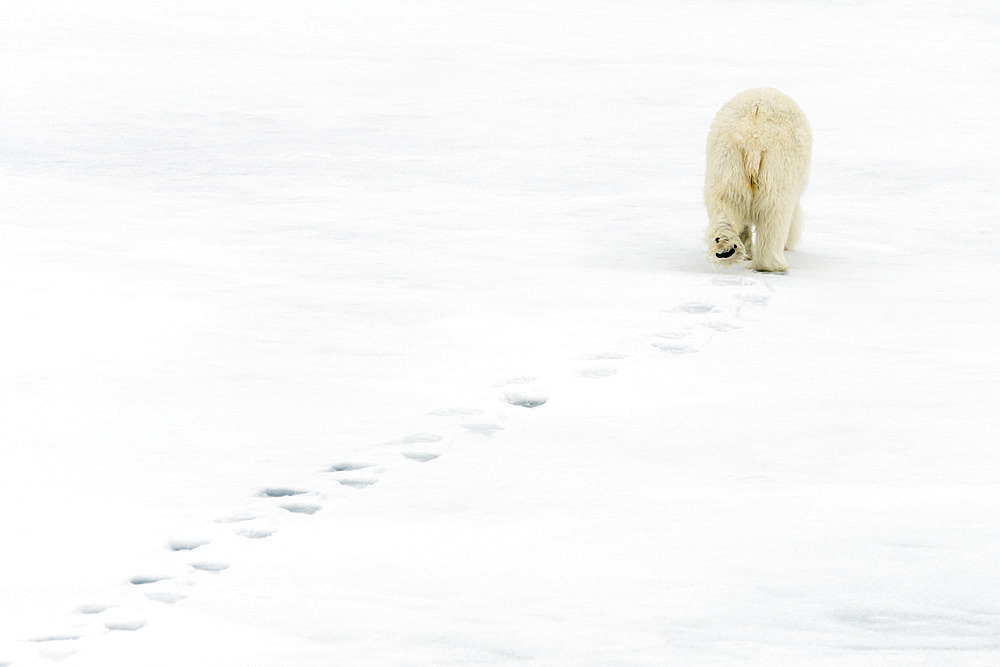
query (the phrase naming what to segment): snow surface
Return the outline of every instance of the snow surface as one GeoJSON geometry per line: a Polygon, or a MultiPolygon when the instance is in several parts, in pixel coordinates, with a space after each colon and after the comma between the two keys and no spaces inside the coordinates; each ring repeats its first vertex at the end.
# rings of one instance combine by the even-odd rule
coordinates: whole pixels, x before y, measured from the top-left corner
{"type": "Polygon", "coordinates": [[[539,665],[1000,665],[1000,493],[998,307],[1000,12],[994,2],[404,2],[400,1],[166,2],[7,0],[0,23],[0,297],[5,323],[0,333],[0,508],[0,665],[102,666],[539,665]],[[739,89],[771,84],[791,94],[808,114],[816,138],[803,241],[786,276],[757,274],[704,261],[703,142],[714,111],[739,89]]]}

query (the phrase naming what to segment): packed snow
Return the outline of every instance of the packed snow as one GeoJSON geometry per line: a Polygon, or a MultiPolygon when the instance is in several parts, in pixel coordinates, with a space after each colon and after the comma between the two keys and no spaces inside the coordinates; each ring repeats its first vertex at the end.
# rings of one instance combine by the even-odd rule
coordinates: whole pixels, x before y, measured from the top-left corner
{"type": "Polygon", "coordinates": [[[6,324],[0,330],[0,507],[0,666],[95,666],[560,665],[997,665],[1000,661],[999,269],[995,257],[1000,185],[1000,11],[993,2],[490,2],[317,1],[165,2],[8,0],[0,24],[0,303],[6,324]],[[708,263],[702,190],[705,136],[715,111],[737,91],[765,84],[791,94],[810,120],[815,140],[803,238],[784,275],[708,263]]]}

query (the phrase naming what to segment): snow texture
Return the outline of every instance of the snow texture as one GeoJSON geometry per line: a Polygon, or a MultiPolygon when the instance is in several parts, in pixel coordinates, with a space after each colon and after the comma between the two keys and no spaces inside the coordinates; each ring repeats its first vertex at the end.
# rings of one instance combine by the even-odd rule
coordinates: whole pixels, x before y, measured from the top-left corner
{"type": "Polygon", "coordinates": [[[8,0],[0,24],[0,298],[5,325],[0,330],[0,508],[0,666],[92,666],[565,665],[994,665],[1000,663],[1000,491],[997,219],[999,215],[1000,11],[993,2],[489,2],[398,1],[164,2],[8,0]],[[773,85],[793,97],[808,116],[815,140],[803,235],[784,276],[706,262],[702,194],[706,134],[716,110],[738,90],[773,85]]]}

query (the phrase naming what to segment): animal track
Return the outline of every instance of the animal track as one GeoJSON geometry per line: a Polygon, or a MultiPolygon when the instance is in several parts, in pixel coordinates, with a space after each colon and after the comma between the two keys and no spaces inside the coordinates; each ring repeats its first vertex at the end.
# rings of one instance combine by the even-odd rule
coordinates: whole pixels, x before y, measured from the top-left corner
{"type": "MultiPolygon", "coordinates": [[[[354,472],[375,467],[374,464],[361,462],[343,462],[331,466],[328,471],[333,473],[354,472]]],[[[354,477],[340,478],[336,480],[340,485],[358,489],[365,488],[378,482],[376,477],[354,477]]],[[[407,436],[391,443],[393,445],[437,442],[443,438],[437,435],[420,433],[407,436]]]]}
{"type": "Polygon", "coordinates": [[[142,619],[123,619],[121,620],[111,621],[104,623],[104,627],[112,631],[122,631],[133,632],[140,629],[146,625],[146,621],[142,619]]]}
{"type": "Polygon", "coordinates": [[[578,374],[587,378],[602,378],[614,376],[618,373],[618,369],[606,366],[594,366],[578,370],[578,374]]]}
{"type": "Polygon", "coordinates": [[[498,431],[505,430],[503,426],[497,424],[487,423],[472,423],[470,424],[461,424],[461,426],[470,432],[486,436],[491,436],[498,431]]]}
{"type": "MultiPolygon", "coordinates": [[[[39,645],[38,652],[41,657],[56,661],[61,661],[77,652],[76,642],[81,636],[73,634],[65,634],[54,634],[41,636],[34,638],[28,639],[28,641],[39,645]]],[[[0,662],[0,663],[1,664],[13,664],[7,661],[0,662]]]]}
{"type": "Polygon", "coordinates": [[[741,328],[737,321],[745,308],[766,305],[770,299],[770,295],[759,290],[768,286],[759,280],[743,276],[727,275],[720,275],[710,278],[710,284],[715,287],[724,288],[717,293],[724,296],[724,301],[719,302],[707,301],[692,301],[683,303],[671,310],[663,311],[669,314],[681,314],[672,316],[679,331],[659,333],[652,342],[652,346],[663,352],[676,355],[696,353],[708,337],[704,330],[715,332],[726,332],[741,328]],[[739,290],[739,288],[757,288],[757,292],[739,290]],[[693,336],[694,343],[683,340],[693,336]],[[693,320],[688,316],[697,316],[693,320]]]}
{"type": "Polygon", "coordinates": [[[543,394],[539,394],[525,393],[517,391],[508,391],[505,396],[505,401],[512,405],[531,409],[543,405],[548,401],[548,397],[543,394]]]}
{"type": "Polygon", "coordinates": [[[712,330],[720,332],[726,332],[740,328],[740,326],[727,322],[703,322],[699,326],[712,330]]]}
{"type": "Polygon", "coordinates": [[[321,505],[306,503],[286,503],[279,506],[290,513],[311,515],[316,513],[322,509],[321,505]]]}
{"type": "Polygon", "coordinates": [[[768,303],[770,299],[770,296],[765,294],[760,295],[756,294],[739,294],[736,298],[747,304],[754,305],[764,305],[768,303]]]}
{"type": "Polygon", "coordinates": [[[229,563],[221,561],[195,561],[188,564],[195,570],[214,573],[222,572],[230,567],[229,563]]]}
{"type": "Polygon", "coordinates": [[[169,575],[143,574],[141,575],[135,575],[128,580],[131,585],[141,586],[151,584],[172,579],[173,577],[169,575]]]}
{"type": "Polygon", "coordinates": [[[661,351],[676,354],[684,354],[697,352],[697,348],[679,341],[681,341],[690,335],[685,332],[665,332],[658,335],[658,339],[651,344],[661,351]]]}
{"type": "MultiPolygon", "coordinates": [[[[748,307],[766,305],[771,298],[760,281],[740,276],[714,276],[711,284],[724,289],[713,292],[710,301],[691,301],[670,307],[661,313],[670,323],[660,324],[667,330],[655,335],[651,346],[666,354],[683,355],[696,353],[712,335],[709,331],[724,332],[739,328],[737,324],[741,310],[748,307]]],[[[243,511],[217,520],[217,524],[229,524],[237,538],[259,540],[271,537],[289,514],[310,516],[323,510],[328,497],[317,493],[309,482],[303,482],[302,487],[278,485],[250,490],[243,511]]],[[[347,459],[332,464],[324,471],[327,488],[334,484],[359,490],[375,485],[384,471],[401,461],[423,464],[439,459],[442,455],[439,445],[446,437],[437,433],[420,431],[375,446],[380,454],[371,456],[373,461],[347,459]]],[[[174,555],[175,566],[188,569],[174,571],[178,578],[160,571],[140,572],[126,581],[153,603],[173,604],[187,597],[178,590],[210,577],[223,575],[232,566],[228,560],[213,558],[214,546],[185,558],[186,554],[174,555]]],[[[429,416],[448,418],[448,429],[463,429],[468,435],[490,437],[505,429],[501,416],[516,412],[506,408],[501,411],[494,402],[483,409],[460,407],[431,410],[429,416]]],[[[509,405],[533,410],[549,403],[550,395],[536,384],[537,378],[525,375],[509,377],[504,383],[492,385],[491,393],[503,388],[502,400],[509,405]]],[[[88,622],[112,632],[135,632],[146,626],[147,620],[139,616],[117,616],[113,606],[96,602],[77,606],[76,613],[93,617],[88,622]]],[[[610,352],[577,359],[576,376],[584,378],[607,378],[619,373],[618,361],[629,358],[628,354],[610,352]]],[[[194,552],[212,543],[218,533],[208,531],[171,537],[163,544],[169,552],[194,552]]],[[[76,649],[73,645],[80,636],[67,633],[42,636],[31,641],[52,645],[43,652],[56,661],[72,654],[76,649]]],[[[661,358],[647,347],[643,356],[661,358]]],[[[493,393],[490,402],[500,398],[493,393]]],[[[430,467],[429,474],[438,468],[430,467]]]]}
{"type": "Polygon", "coordinates": [[[203,538],[173,538],[168,540],[165,546],[169,551],[190,551],[206,545],[210,543],[210,540],[203,538]]]}
{"type": "Polygon", "coordinates": [[[344,472],[355,471],[364,469],[374,467],[374,464],[368,463],[346,462],[342,463],[334,464],[329,468],[329,472],[344,472]]]}
{"type": "Polygon", "coordinates": [[[235,531],[241,536],[252,539],[262,539],[271,536],[275,531],[274,529],[266,528],[242,528],[235,531]]]}
{"type": "Polygon", "coordinates": [[[277,498],[288,497],[292,496],[303,495],[307,493],[306,491],[295,489],[279,487],[274,488],[266,488],[260,491],[259,495],[264,497],[277,498]]]}
{"type": "MultiPolygon", "coordinates": [[[[613,376],[617,374],[619,369],[615,366],[604,363],[598,363],[577,370],[578,375],[587,378],[604,378],[613,376]]],[[[628,355],[617,353],[603,353],[589,357],[590,361],[601,362],[616,361],[626,359],[628,355]]]]}
{"type": "MultiPolygon", "coordinates": [[[[258,500],[250,500],[246,510],[215,519],[216,524],[229,525],[236,536],[252,540],[266,539],[276,532],[279,524],[275,521],[282,512],[309,516],[317,513],[325,507],[313,498],[308,486],[276,486],[261,487],[252,494],[258,500]]],[[[187,597],[177,589],[195,584],[198,576],[220,575],[232,567],[228,560],[207,558],[186,561],[187,574],[166,570],[140,571],[122,582],[140,593],[139,600],[147,600],[141,604],[175,604],[187,597]]],[[[147,626],[147,619],[139,615],[119,615],[110,611],[116,607],[98,601],[77,605],[78,623],[88,623],[88,635],[100,636],[100,632],[135,632],[147,626]]],[[[441,442],[445,437],[436,433],[417,432],[387,444],[407,447],[398,453],[400,459],[423,464],[438,459],[442,453],[419,447],[441,442]]],[[[367,461],[345,460],[330,465],[326,472],[339,474],[335,480],[339,485],[362,490],[378,482],[378,477],[352,474],[368,470],[378,473],[377,464],[367,461]]],[[[39,636],[31,640],[39,645],[38,655],[53,660],[61,660],[75,653],[79,647],[76,640],[84,635],[75,633],[53,633],[39,636]]],[[[163,543],[164,550],[176,554],[192,553],[213,543],[216,533],[206,532],[168,537],[163,543]]],[[[503,427],[495,424],[471,425],[471,430],[487,435],[503,427]]],[[[454,411],[462,416],[479,415],[479,411],[454,411]]],[[[4,667],[6,661],[0,660],[0,667],[4,667]]]]}
{"type": "Polygon", "coordinates": [[[707,313],[715,310],[716,306],[710,304],[699,302],[692,302],[681,305],[679,308],[682,312],[694,315],[707,313]]]}
{"type": "MultiPolygon", "coordinates": [[[[483,408],[453,407],[435,409],[426,414],[446,419],[446,425],[428,419],[427,431],[417,431],[393,440],[373,443],[370,461],[365,454],[347,454],[362,458],[338,460],[317,472],[324,481],[314,486],[309,481],[278,480],[278,485],[250,488],[241,511],[216,521],[229,527],[237,539],[260,540],[272,536],[285,521],[311,521],[306,518],[293,519],[289,514],[309,516],[321,512],[329,499],[316,490],[340,486],[360,491],[378,483],[384,471],[395,465],[425,464],[441,458],[446,432],[449,444],[454,433],[464,431],[469,441],[476,436],[490,437],[505,429],[504,418],[518,412],[498,403],[498,398],[511,406],[533,410],[547,405],[552,398],[546,390],[563,385],[537,384],[537,378],[526,375],[508,377],[505,382],[484,387],[489,393],[483,402],[483,408]]],[[[669,355],[697,354],[716,333],[737,329],[741,310],[769,303],[766,285],[747,277],[722,275],[710,279],[716,289],[705,286],[691,297],[707,299],[665,304],[663,311],[652,314],[663,319],[660,332],[629,341],[626,355],[615,351],[575,358],[576,366],[564,369],[570,374],[576,373],[578,383],[590,384],[581,379],[609,378],[619,373],[620,362],[635,354],[638,361],[651,358],[664,359],[647,345],[669,355]]],[[[213,531],[197,532],[167,538],[165,548],[174,554],[175,566],[188,569],[173,571],[177,579],[153,569],[133,576],[127,581],[153,603],[173,604],[185,598],[186,587],[225,574],[232,566],[225,553],[216,561],[215,547],[204,548],[220,536],[213,531]]],[[[77,606],[77,613],[89,616],[90,627],[116,632],[136,632],[148,623],[142,616],[117,616],[109,605],[94,603],[77,606]]],[[[55,634],[34,640],[52,645],[48,652],[55,660],[75,652],[76,634],[55,634]]],[[[439,464],[414,474],[433,474],[442,469],[439,464]]],[[[546,415],[555,406],[542,409],[538,414],[546,415]]],[[[613,382],[604,388],[616,389],[613,382]]],[[[217,544],[228,544],[224,537],[217,544]]]]}
{"type": "Polygon", "coordinates": [[[437,453],[425,452],[404,452],[403,456],[408,459],[421,463],[425,463],[439,458],[441,455],[437,453]]]}
{"type": "Polygon", "coordinates": [[[661,341],[652,343],[652,345],[661,351],[673,354],[687,354],[697,352],[697,349],[691,346],[673,342],[661,341]]]}
{"type": "MultiPolygon", "coordinates": [[[[280,485],[250,488],[242,511],[216,521],[229,526],[237,538],[260,540],[272,536],[284,521],[292,521],[288,514],[310,516],[323,510],[328,499],[315,489],[342,486],[360,491],[378,483],[384,471],[404,462],[423,464],[440,459],[445,436],[433,431],[440,429],[450,438],[460,429],[470,436],[490,437],[505,429],[504,418],[517,411],[496,404],[498,398],[511,406],[534,410],[549,403],[548,384],[540,386],[532,375],[509,376],[504,382],[483,387],[490,392],[482,408],[450,407],[429,411],[430,416],[447,418],[446,432],[444,425],[426,426],[431,432],[418,431],[391,441],[373,444],[372,461],[348,459],[335,462],[319,472],[326,487],[303,481],[301,487],[280,485]]],[[[661,352],[674,355],[696,354],[713,336],[712,332],[724,332],[739,328],[740,313],[750,307],[766,305],[770,299],[767,283],[742,276],[721,275],[710,278],[715,289],[703,286],[703,293],[691,297],[708,296],[708,300],[668,304],[656,315],[668,321],[660,324],[665,330],[653,336],[651,345],[661,352]]],[[[222,575],[232,566],[224,552],[216,560],[216,546],[202,549],[221,536],[216,531],[194,532],[168,538],[163,545],[175,563],[171,569],[142,571],[127,579],[128,585],[154,603],[173,604],[187,597],[179,590],[215,575],[222,575]]],[[[123,610],[97,601],[77,606],[76,612],[89,618],[76,617],[78,623],[89,622],[92,635],[95,628],[118,632],[134,632],[146,626],[147,620],[140,615],[117,616],[123,610]]],[[[576,358],[577,378],[607,378],[619,373],[618,361],[629,358],[629,354],[611,352],[576,358]]],[[[31,641],[52,646],[43,652],[54,659],[61,659],[75,652],[74,644],[81,635],[66,633],[41,636],[31,641]]],[[[648,332],[637,345],[645,352],[637,352],[630,340],[627,352],[640,354],[643,359],[663,359],[647,347],[648,332]]],[[[426,474],[434,474],[441,467],[431,467],[426,474]]],[[[229,544],[225,535],[217,544],[229,544]]]]}
{"type": "Polygon", "coordinates": [[[341,479],[337,480],[341,485],[359,489],[368,487],[377,483],[377,479],[371,478],[351,478],[349,479],[341,479]]]}
{"type": "Polygon", "coordinates": [[[88,604],[82,604],[77,607],[77,612],[86,615],[92,615],[99,614],[109,609],[110,605],[95,603],[88,604]]]}
{"type": "Polygon", "coordinates": [[[45,635],[28,639],[28,642],[37,643],[72,641],[78,640],[81,636],[70,634],[53,634],[51,635],[45,635]]]}
{"type": "Polygon", "coordinates": [[[263,539],[269,537],[275,533],[277,529],[274,525],[257,517],[252,517],[238,523],[233,529],[236,534],[242,537],[250,539],[263,539]]]}
{"type": "Polygon", "coordinates": [[[186,595],[175,591],[152,591],[144,593],[144,594],[147,599],[166,604],[173,604],[181,600],[185,599],[186,595]]]}
{"type": "Polygon", "coordinates": [[[759,284],[755,279],[739,276],[716,276],[711,281],[713,285],[722,286],[746,286],[759,284]]]}

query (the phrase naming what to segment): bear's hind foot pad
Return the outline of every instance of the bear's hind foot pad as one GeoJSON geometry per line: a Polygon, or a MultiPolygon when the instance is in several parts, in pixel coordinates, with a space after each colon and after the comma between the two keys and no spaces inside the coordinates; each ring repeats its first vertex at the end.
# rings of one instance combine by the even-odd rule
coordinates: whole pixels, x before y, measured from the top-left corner
{"type": "Polygon", "coordinates": [[[714,244],[710,249],[713,261],[726,264],[737,262],[745,258],[746,252],[741,242],[737,239],[728,238],[727,236],[719,236],[714,238],[714,244]]]}
{"type": "Polygon", "coordinates": [[[720,252],[715,253],[717,258],[728,258],[735,254],[737,250],[737,246],[733,245],[730,249],[720,253],[720,252]]]}

